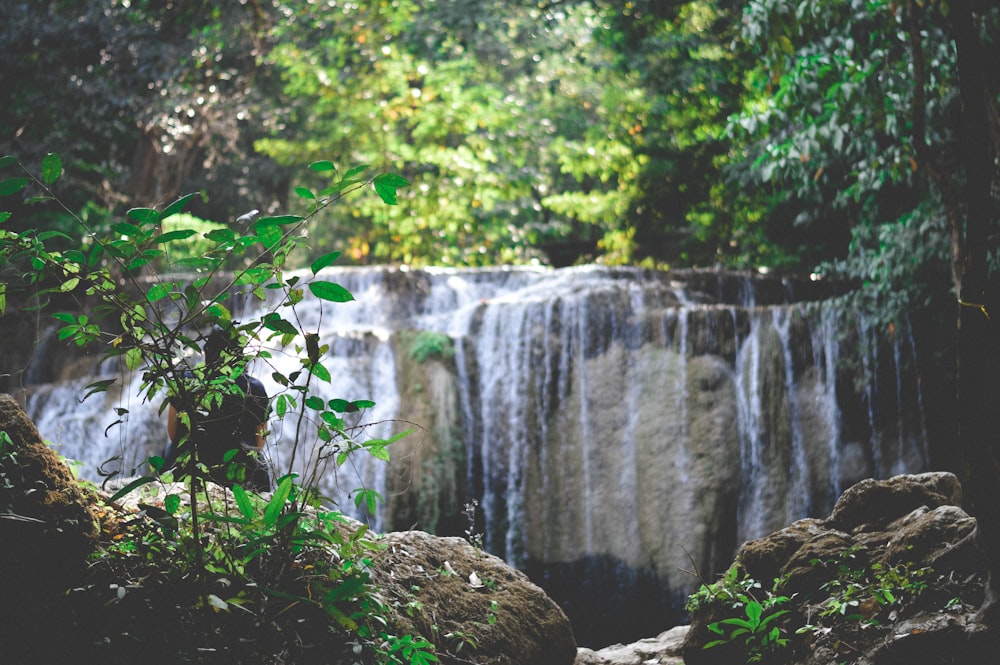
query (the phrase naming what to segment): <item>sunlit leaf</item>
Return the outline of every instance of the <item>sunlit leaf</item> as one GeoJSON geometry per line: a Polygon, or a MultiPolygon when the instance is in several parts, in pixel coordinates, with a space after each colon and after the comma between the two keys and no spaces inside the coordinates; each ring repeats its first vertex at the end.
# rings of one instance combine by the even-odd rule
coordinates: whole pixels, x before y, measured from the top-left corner
{"type": "Polygon", "coordinates": [[[310,366],[310,370],[315,377],[327,383],[330,383],[332,379],[330,372],[321,364],[317,362],[310,366]]]}
{"type": "Polygon", "coordinates": [[[383,173],[375,177],[373,181],[374,188],[379,196],[386,204],[393,205],[397,204],[397,189],[410,185],[409,181],[402,177],[391,173],[383,173]]]}
{"type": "Polygon", "coordinates": [[[63,168],[61,159],[57,153],[49,152],[43,158],[41,164],[41,174],[43,183],[47,186],[51,186],[56,182],[63,172],[63,168]]]}
{"type": "Polygon", "coordinates": [[[311,200],[315,200],[316,198],[315,194],[312,191],[305,187],[298,186],[294,188],[295,193],[302,198],[311,200]]]}
{"type": "Polygon", "coordinates": [[[59,292],[69,292],[73,290],[78,286],[80,282],[80,278],[74,277],[63,281],[59,288],[59,292]]]}
{"type": "Polygon", "coordinates": [[[181,504],[181,497],[177,494],[168,494],[164,499],[164,507],[167,513],[171,515],[175,514],[178,510],[181,504]]]}
{"type": "Polygon", "coordinates": [[[309,168],[315,171],[321,172],[324,171],[334,171],[336,170],[335,166],[333,162],[328,160],[320,160],[313,163],[309,165],[309,168]]]}
{"type": "Polygon", "coordinates": [[[243,487],[237,484],[232,487],[234,498],[241,513],[246,519],[250,519],[254,516],[253,504],[247,493],[243,487]]]}
{"type": "Polygon", "coordinates": [[[142,361],[142,353],[141,349],[137,347],[134,347],[127,350],[125,354],[125,361],[126,365],[129,370],[134,370],[138,368],[142,361]]]}
{"type": "Polygon", "coordinates": [[[310,268],[313,274],[316,274],[324,268],[334,264],[340,256],[342,252],[336,251],[325,254],[317,259],[311,264],[310,268]]]}
{"type": "Polygon", "coordinates": [[[323,281],[317,282],[309,282],[309,288],[313,295],[323,300],[335,302],[348,302],[354,300],[353,296],[347,289],[340,285],[335,283],[323,281]]]}

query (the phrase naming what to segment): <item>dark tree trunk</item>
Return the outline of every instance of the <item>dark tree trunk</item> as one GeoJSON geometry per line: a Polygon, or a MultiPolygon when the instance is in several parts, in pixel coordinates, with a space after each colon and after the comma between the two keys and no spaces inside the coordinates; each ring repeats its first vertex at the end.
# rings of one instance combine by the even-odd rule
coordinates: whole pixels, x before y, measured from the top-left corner
{"type": "Polygon", "coordinates": [[[977,518],[981,534],[993,565],[990,608],[986,614],[988,619],[998,620],[997,601],[1000,597],[1000,439],[1000,294],[995,283],[991,283],[987,269],[988,231],[995,226],[994,209],[990,188],[995,168],[988,109],[991,102],[984,55],[974,21],[974,0],[964,0],[953,5],[960,91],[962,102],[962,136],[965,183],[965,234],[957,338],[958,386],[958,435],[963,458],[964,480],[968,508],[977,518]]]}

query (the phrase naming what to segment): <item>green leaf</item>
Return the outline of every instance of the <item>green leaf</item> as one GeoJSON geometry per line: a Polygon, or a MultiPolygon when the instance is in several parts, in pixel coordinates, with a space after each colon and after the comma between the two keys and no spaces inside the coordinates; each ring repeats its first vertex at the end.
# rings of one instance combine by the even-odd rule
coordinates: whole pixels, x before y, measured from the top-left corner
{"type": "Polygon", "coordinates": [[[225,228],[218,229],[215,229],[205,234],[204,237],[214,242],[222,243],[223,242],[230,242],[235,240],[235,234],[231,229],[225,228]]]}
{"type": "Polygon", "coordinates": [[[16,158],[10,155],[5,155],[7,156],[0,157],[0,169],[6,168],[13,165],[17,164],[16,158]]]}
{"type": "Polygon", "coordinates": [[[358,409],[353,404],[347,400],[341,399],[331,399],[328,403],[329,408],[334,411],[342,413],[355,411],[358,409]]]}
{"type": "Polygon", "coordinates": [[[324,404],[323,399],[319,397],[314,395],[310,395],[304,402],[306,407],[315,410],[320,411],[324,408],[324,404]]]}
{"type": "Polygon", "coordinates": [[[78,286],[80,282],[80,278],[74,277],[64,281],[60,285],[58,290],[64,293],[69,292],[73,290],[78,286]]]}
{"type": "Polygon", "coordinates": [[[359,175],[370,168],[371,165],[365,164],[363,165],[359,165],[351,168],[344,174],[343,180],[347,181],[359,175]]]}
{"type": "Polygon", "coordinates": [[[320,363],[314,363],[310,368],[311,373],[317,378],[327,383],[331,383],[332,378],[329,371],[320,363]]]}
{"type": "Polygon", "coordinates": [[[377,444],[375,445],[368,445],[367,447],[370,454],[377,459],[386,462],[390,462],[390,456],[385,444],[377,444]]]}
{"type": "Polygon", "coordinates": [[[142,353],[141,349],[137,347],[134,347],[127,350],[125,354],[125,361],[126,365],[129,370],[134,370],[138,368],[142,361],[142,353]]]}
{"type": "Polygon", "coordinates": [[[333,162],[328,160],[322,160],[311,163],[309,166],[310,169],[320,172],[325,171],[334,171],[336,170],[335,166],[333,162]]]}
{"type": "Polygon", "coordinates": [[[284,334],[297,335],[298,331],[293,324],[283,318],[278,314],[274,312],[270,312],[263,317],[262,322],[267,329],[284,334]]]}
{"type": "Polygon", "coordinates": [[[279,216],[260,218],[254,225],[254,229],[259,228],[262,226],[294,224],[303,221],[304,217],[296,215],[282,215],[284,216],[279,216]]]}
{"type": "Polygon", "coordinates": [[[298,186],[294,188],[295,193],[300,197],[311,200],[315,200],[316,198],[315,194],[312,191],[305,187],[298,186]]]}
{"type": "Polygon", "coordinates": [[[12,215],[12,213],[6,211],[2,211],[1,213],[0,211],[0,224],[1,224],[7,221],[12,215]]]}
{"type": "Polygon", "coordinates": [[[348,577],[328,592],[323,599],[324,603],[333,603],[345,600],[353,600],[364,593],[365,585],[365,580],[360,577],[348,577]]]}
{"type": "Polygon", "coordinates": [[[323,300],[335,302],[348,302],[354,300],[353,296],[346,288],[334,283],[325,281],[315,282],[309,282],[309,288],[313,295],[323,300]]]}
{"type": "Polygon", "coordinates": [[[59,238],[69,240],[73,240],[67,234],[57,231],[45,231],[38,234],[36,238],[40,241],[44,241],[52,238],[59,238]]]}
{"type": "Polygon", "coordinates": [[[397,204],[397,188],[410,185],[409,181],[395,174],[389,173],[383,173],[375,177],[373,181],[374,188],[379,196],[386,204],[393,205],[397,204]]]}
{"type": "Polygon", "coordinates": [[[0,182],[0,196],[7,196],[18,192],[28,184],[29,180],[27,177],[18,177],[16,178],[11,178],[0,182]]]}
{"type": "Polygon", "coordinates": [[[148,208],[133,208],[127,211],[126,215],[131,219],[138,221],[140,225],[145,224],[154,224],[160,220],[160,213],[154,209],[148,208]]]}
{"type": "Polygon", "coordinates": [[[277,399],[275,403],[275,412],[278,418],[283,418],[287,410],[288,406],[287,396],[282,394],[277,399]]]}
{"type": "Polygon", "coordinates": [[[49,152],[43,158],[41,164],[41,174],[43,183],[47,186],[53,185],[63,172],[63,168],[61,159],[57,153],[49,152]]]}
{"type": "Polygon", "coordinates": [[[90,390],[83,396],[84,400],[91,395],[100,392],[106,392],[108,388],[116,382],[116,379],[109,379],[105,380],[99,380],[84,387],[90,390]]]}
{"type": "Polygon", "coordinates": [[[104,502],[110,504],[127,495],[139,487],[146,485],[157,480],[157,478],[153,476],[143,476],[132,481],[123,487],[104,502]]]}
{"type": "Polygon", "coordinates": [[[207,307],[207,314],[217,320],[227,322],[232,320],[232,314],[226,307],[218,303],[213,303],[207,307]]]}
{"type": "Polygon", "coordinates": [[[163,220],[176,214],[182,211],[190,201],[196,194],[194,193],[190,193],[179,198],[167,206],[160,215],[160,219],[163,220]]]}
{"type": "Polygon", "coordinates": [[[110,227],[113,232],[122,236],[131,237],[139,235],[141,232],[139,228],[133,224],[126,222],[116,222],[110,227]]]}
{"type": "Polygon", "coordinates": [[[355,400],[352,404],[357,409],[373,408],[376,404],[374,401],[368,400],[355,400]]]}
{"type": "Polygon", "coordinates": [[[252,519],[254,513],[252,501],[243,487],[237,484],[232,487],[232,489],[236,503],[242,515],[247,519],[252,519]]]}
{"type": "Polygon", "coordinates": [[[255,229],[260,242],[267,248],[275,248],[281,241],[283,235],[279,227],[275,225],[265,225],[255,229]]]}
{"type": "Polygon", "coordinates": [[[176,494],[168,494],[164,499],[164,508],[168,514],[172,515],[176,513],[180,507],[181,501],[180,495],[176,494]]]}
{"type": "Polygon", "coordinates": [[[294,476],[290,475],[284,477],[279,484],[271,499],[265,508],[264,517],[264,523],[269,528],[273,528],[277,522],[292,488],[294,480],[294,476]]]}
{"type": "Polygon", "coordinates": [[[150,243],[155,244],[169,242],[175,240],[182,240],[190,237],[196,234],[197,231],[190,229],[180,229],[161,234],[152,239],[150,243]]]}
{"type": "Polygon", "coordinates": [[[170,291],[168,285],[163,283],[157,282],[151,286],[147,294],[147,299],[151,302],[155,302],[160,300],[169,295],[170,291]]]}
{"type": "Polygon", "coordinates": [[[310,269],[315,276],[320,270],[333,264],[341,256],[341,252],[335,251],[324,255],[317,259],[311,264],[310,269]]]}

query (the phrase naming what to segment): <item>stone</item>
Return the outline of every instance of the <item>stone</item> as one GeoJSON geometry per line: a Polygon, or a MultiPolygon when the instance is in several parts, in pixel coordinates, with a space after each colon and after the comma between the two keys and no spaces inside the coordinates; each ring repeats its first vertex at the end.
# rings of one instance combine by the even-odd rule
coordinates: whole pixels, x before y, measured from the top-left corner
{"type": "Polygon", "coordinates": [[[681,656],[681,649],[688,630],[688,626],[677,626],[661,633],[655,637],[643,639],[627,645],[615,644],[596,651],[586,648],[579,648],[574,665],[684,665],[681,656]]]}
{"type": "Polygon", "coordinates": [[[98,531],[96,519],[91,510],[94,500],[83,491],[68,468],[45,442],[17,401],[8,394],[0,395],[0,484],[0,590],[0,614],[4,624],[0,636],[0,650],[6,662],[15,662],[26,655],[18,652],[35,638],[53,642],[59,639],[49,627],[64,622],[63,601],[67,588],[82,576],[88,555],[97,547],[98,531]]]}
{"type": "Polygon", "coordinates": [[[390,532],[378,540],[387,548],[376,557],[372,579],[402,599],[412,594],[412,614],[399,617],[398,634],[421,634],[437,644],[439,650],[462,656],[460,662],[488,663],[492,665],[571,665],[576,657],[576,642],[568,619],[558,605],[524,575],[494,556],[474,547],[462,538],[434,536],[421,531],[390,532]],[[476,645],[458,649],[467,638],[476,645]]]}
{"type": "MultiPolygon", "coordinates": [[[[788,612],[768,625],[780,627],[788,645],[763,651],[762,663],[813,665],[846,662],[858,665],[884,665],[993,662],[1000,647],[1000,632],[979,622],[979,612],[993,601],[986,593],[989,568],[974,519],[961,509],[962,488],[954,474],[939,472],[899,476],[885,480],[864,480],[845,491],[827,519],[805,519],[742,546],[733,565],[763,585],[749,593],[761,601],[775,578],[783,580],[775,593],[791,598],[779,606],[788,612]],[[841,617],[821,614],[831,600],[853,600],[841,617]],[[888,589],[894,599],[879,601],[872,590],[888,589]],[[885,571],[881,579],[873,571],[885,571]]],[[[719,637],[707,625],[728,616],[745,617],[729,604],[708,602],[696,609],[682,649],[685,665],[742,665],[751,653],[739,639],[707,650],[703,646],[719,637]]]]}

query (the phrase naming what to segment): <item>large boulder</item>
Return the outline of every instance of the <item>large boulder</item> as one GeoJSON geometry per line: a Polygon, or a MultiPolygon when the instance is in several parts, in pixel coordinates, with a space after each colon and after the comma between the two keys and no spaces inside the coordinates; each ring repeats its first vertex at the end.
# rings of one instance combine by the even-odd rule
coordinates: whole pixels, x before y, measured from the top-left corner
{"type": "Polygon", "coordinates": [[[694,610],[683,650],[685,664],[744,665],[749,655],[760,655],[763,663],[795,663],[813,665],[840,662],[868,665],[993,662],[1000,647],[1000,634],[977,622],[977,612],[984,602],[989,570],[974,519],[961,509],[962,491],[956,476],[948,473],[927,473],[880,480],[865,480],[845,491],[827,519],[804,519],[762,538],[742,545],[727,583],[716,583],[710,598],[703,597],[694,610]],[[783,610],[788,612],[768,623],[768,630],[779,627],[783,646],[731,635],[733,624],[717,623],[729,617],[746,620],[749,602],[764,604],[764,616],[783,610]],[[726,643],[707,648],[708,643],[720,639],[726,643]],[[782,595],[789,600],[768,601],[782,595]]]}
{"type": "Polygon", "coordinates": [[[524,575],[494,556],[474,547],[462,538],[433,536],[421,531],[391,532],[378,540],[387,547],[375,562],[372,579],[400,598],[408,598],[412,611],[399,617],[400,634],[420,634],[435,642],[439,651],[459,657],[456,661],[497,665],[571,665],[576,657],[577,648],[570,622],[558,605],[524,575]]]}
{"type": "Polygon", "coordinates": [[[59,633],[50,628],[66,620],[64,599],[66,590],[81,578],[89,554],[97,547],[98,529],[93,507],[95,498],[84,492],[70,470],[46,443],[16,400],[7,394],[0,394],[0,590],[0,615],[3,619],[3,628],[0,632],[0,650],[6,662],[18,662],[21,649],[29,646],[35,638],[52,642],[59,639],[59,633]]]}

